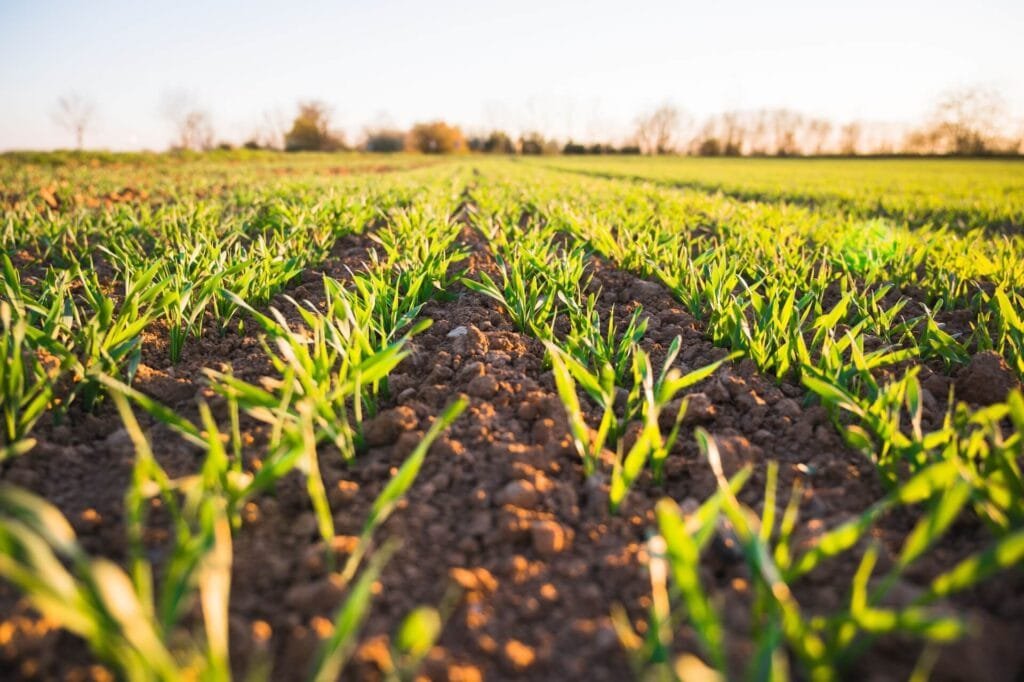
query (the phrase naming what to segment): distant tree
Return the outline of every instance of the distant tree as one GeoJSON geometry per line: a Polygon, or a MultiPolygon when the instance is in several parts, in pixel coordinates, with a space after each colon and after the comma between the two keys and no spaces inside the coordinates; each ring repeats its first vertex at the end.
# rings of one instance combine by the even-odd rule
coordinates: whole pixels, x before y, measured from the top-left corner
{"type": "Polygon", "coordinates": [[[586,145],[574,142],[570,140],[562,147],[562,154],[569,155],[581,155],[589,153],[589,151],[586,145]]]}
{"type": "Polygon", "coordinates": [[[826,148],[830,136],[832,132],[832,123],[826,119],[818,118],[813,118],[807,121],[806,128],[806,150],[816,155],[822,155],[826,148]]]}
{"type": "Polygon", "coordinates": [[[71,93],[59,98],[52,117],[56,123],[74,136],[76,149],[82,149],[85,134],[93,120],[95,109],[92,101],[76,93],[71,93]]]}
{"type": "Polygon", "coordinates": [[[212,148],[214,135],[211,121],[208,114],[203,111],[188,111],[179,123],[178,148],[188,150],[208,150],[212,148]]]}
{"type": "Polygon", "coordinates": [[[774,139],[770,119],[770,113],[766,108],[748,113],[747,123],[748,135],[750,139],[748,153],[754,156],[762,156],[774,153],[774,139]]]}
{"type": "Polygon", "coordinates": [[[558,154],[560,147],[556,141],[547,139],[539,132],[533,131],[522,135],[519,140],[519,145],[520,153],[527,155],[558,154]]]}
{"type": "Polygon", "coordinates": [[[735,111],[727,111],[720,116],[721,122],[723,144],[721,146],[720,154],[727,156],[738,156],[742,154],[746,135],[746,127],[744,122],[742,113],[735,111]]]}
{"type": "Polygon", "coordinates": [[[406,140],[406,133],[400,130],[394,129],[381,128],[381,129],[366,130],[365,150],[371,152],[392,153],[401,151],[405,148],[406,140]]]}
{"type": "Polygon", "coordinates": [[[423,153],[444,154],[465,151],[466,143],[461,128],[439,121],[419,123],[413,126],[406,140],[406,145],[409,150],[423,153]]]}
{"type": "Polygon", "coordinates": [[[183,91],[165,94],[162,106],[164,115],[171,123],[175,131],[175,137],[172,143],[173,148],[184,150],[208,150],[214,147],[214,132],[209,114],[197,105],[193,96],[183,91]]]}
{"type": "Polygon", "coordinates": [[[283,150],[285,146],[285,137],[290,128],[286,114],[278,106],[273,109],[265,110],[262,114],[262,121],[253,139],[257,141],[261,148],[283,150]]]}
{"type": "Polygon", "coordinates": [[[798,134],[803,122],[803,116],[797,112],[787,109],[776,109],[769,114],[774,137],[773,144],[774,153],[778,156],[791,156],[800,154],[801,150],[798,144],[798,134]]]}
{"type": "Polygon", "coordinates": [[[858,155],[863,133],[863,126],[860,122],[854,121],[842,126],[840,130],[840,153],[849,156],[858,155]]]}
{"type": "Polygon", "coordinates": [[[652,112],[638,117],[635,122],[635,137],[641,149],[650,154],[664,154],[675,151],[675,140],[683,119],[681,112],[674,106],[666,104],[659,107],[652,112]]]}
{"type": "Polygon", "coordinates": [[[330,128],[330,110],[324,103],[316,101],[308,101],[298,104],[298,112],[292,123],[291,129],[285,134],[285,151],[336,151],[344,148],[344,140],[340,134],[332,132],[330,128]]]}
{"type": "Polygon", "coordinates": [[[717,137],[709,136],[711,137],[704,137],[699,140],[696,150],[697,154],[701,156],[719,156],[723,154],[723,145],[717,137]]]}
{"type": "Polygon", "coordinates": [[[496,130],[490,133],[483,141],[481,147],[482,152],[496,154],[513,154],[515,151],[515,146],[511,138],[505,132],[496,130]]]}
{"type": "Polygon", "coordinates": [[[689,152],[703,156],[737,156],[742,153],[746,142],[747,131],[744,113],[737,111],[727,111],[707,119],[689,143],[689,152]]]}
{"type": "Polygon", "coordinates": [[[714,123],[714,118],[708,118],[701,126],[689,142],[687,149],[688,153],[700,155],[712,155],[710,154],[702,154],[702,148],[709,139],[715,138],[714,123]]]}
{"type": "Polygon", "coordinates": [[[1005,115],[1006,105],[1000,94],[993,89],[975,86],[948,91],[941,96],[932,113],[932,120],[927,128],[935,142],[938,151],[960,155],[985,154],[996,150],[999,145],[1000,125],[1005,115]]]}

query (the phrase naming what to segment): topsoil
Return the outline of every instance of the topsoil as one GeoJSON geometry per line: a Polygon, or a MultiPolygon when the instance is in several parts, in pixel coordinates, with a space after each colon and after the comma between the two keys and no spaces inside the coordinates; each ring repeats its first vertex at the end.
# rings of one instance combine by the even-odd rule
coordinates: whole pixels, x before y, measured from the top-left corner
{"type": "MultiPolygon", "coordinates": [[[[701,425],[717,439],[728,475],[749,463],[754,473],[739,497],[760,512],[768,461],[780,463],[780,506],[797,478],[804,486],[796,544],[805,547],[823,532],[860,513],[886,493],[868,460],[845,447],[821,407],[811,405],[802,387],[760,375],[749,361],[728,364],[690,391],[685,426],[659,487],[645,472],[617,516],[607,513],[607,476],[584,477],[539,341],[519,333],[496,303],[457,285],[450,300],[430,302],[421,313],[435,324],[411,341],[411,354],[392,375],[385,410],[364,425],[368,449],[348,468],[331,448],[322,448],[321,465],[339,535],[332,550],[345,559],[375,497],[439,413],[460,393],[469,396],[470,408],[431,449],[412,490],[378,535],[401,543],[384,572],[358,649],[344,676],[374,680],[387,665],[389,637],[407,612],[421,604],[444,605],[447,625],[420,672],[431,679],[627,680],[633,673],[608,619],[614,604],[624,605],[638,631],[645,631],[650,598],[645,542],[654,528],[652,505],[666,495],[690,508],[716,491],[715,479],[693,440],[692,429],[701,425]]],[[[329,573],[303,480],[295,473],[246,507],[243,526],[235,537],[231,605],[232,667],[239,676],[268,661],[275,681],[301,679],[345,592],[329,573]]],[[[8,465],[2,477],[45,496],[69,518],[88,552],[124,561],[123,499],[133,462],[133,448],[110,404],[93,414],[72,413],[64,424],[41,423],[36,450],[8,465]]],[[[934,672],[937,679],[1018,680],[1024,664],[1024,582],[1016,572],[1000,576],[949,605],[969,615],[975,627],[969,639],[945,650],[934,672]]],[[[170,366],[159,327],[150,331],[135,386],[189,417],[196,417],[196,399],[205,397],[222,416],[224,409],[204,384],[201,369],[231,367],[235,375],[254,382],[274,372],[249,324],[246,334],[233,330],[188,341],[182,362],[170,366]]],[[[37,615],[12,588],[0,584],[0,679],[105,679],[83,643],[37,615]]],[[[594,259],[592,267],[603,316],[615,307],[617,320],[641,305],[649,327],[642,344],[658,368],[672,339],[681,335],[680,370],[695,369],[726,355],[707,341],[699,324],[661,287],[594,259]]],[[[751,657],[750,580],[741,556],[727,542],[714,542],[707,551],[701,575],[723,613],[735,673],[751,657]]],[[[910,601],[921,584],[990,540],[981,523],[969,518],[957,523],[941,544],[920,561],[893,592],[893,601],[910,601]]],[[[793,587],[805,615],[842,609],[860,552],[827,563],[793,587]]],[[[891,638],[878,641],[848,674],[849,679],[906,679],[922,650],[913,641],[891,638]]],[[[159,460],[172,476],[196,471],[203,454],[140,414],[159,460]]],[[[915,519],[911,510],[887,514],[871,534],[881,549],[879,572],[891,564],[915,519]]],[[[340,279],[361,265],[371,244],[365,236],[343,238],[322,270],[340,279]]],[[[471,248],[470,273],[494,270],[494,261],[477,235],[467,228],[462,237],[471,248]]],[[[288,293],[296,299],[323,300],[319,271],[310,271],[288,293]]],[[[939,399],[925,405],[936,419],[951,378],[924,368],[922,378],[939,399]]],[[[146,544],[158,569],[167,555],[167,535],[156,516],[146,544]]],[[[243,422],[247,457],[256,458],[266,437],[261,424],[243,422]]],[[[676,628],[675,652],[698,651],[694,632],[684,624],[676,628]]],[[[984,362],[959,380],[967,386],[989,382],[984,362]]]]}

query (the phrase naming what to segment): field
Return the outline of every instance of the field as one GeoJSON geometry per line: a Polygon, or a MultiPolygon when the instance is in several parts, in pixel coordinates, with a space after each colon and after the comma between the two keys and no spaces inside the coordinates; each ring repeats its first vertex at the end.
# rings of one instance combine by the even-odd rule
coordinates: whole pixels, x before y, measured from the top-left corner
{"type": "Polygon", "coordinates": [[[239,153],[184,156],[9,155],[0,158],[0,319],[0,679],[507,679],[1018,679],[1024,669],[1024,396],[1024,164],[1006,161],[900,160],[738,160],[239,153]]]}

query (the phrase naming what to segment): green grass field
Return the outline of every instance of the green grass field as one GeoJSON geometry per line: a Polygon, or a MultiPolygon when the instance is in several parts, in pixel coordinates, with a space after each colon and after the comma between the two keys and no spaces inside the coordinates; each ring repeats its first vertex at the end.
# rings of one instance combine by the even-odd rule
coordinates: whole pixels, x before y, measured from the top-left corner
{"type": "Polygon", "coordinates": [[[0,676],[13,678],[226,679],[446,678],[849,679],[1016,678],[1024,661],[1014,648],[1024,610],[1024,396],[1024,164],[1014,161],[307,155],[234,153],[186,156],[9,155],[0,158],[2,267],[0,370],[0,676]]]}
{"type": "Polygon", "coordinates": [[[671,158],[622,157],[599,160],[563,157],[544,165],[587,174],[647,180],[668,186],[687,187],[757,201],[801,203],[815,207],[833,208],[866,217],[886,216],[914,226],[928,225],[958,228],[995,227],[1019,229],[1024,222],[1024,164],[1017,160],[871,159],[671,158]]]}

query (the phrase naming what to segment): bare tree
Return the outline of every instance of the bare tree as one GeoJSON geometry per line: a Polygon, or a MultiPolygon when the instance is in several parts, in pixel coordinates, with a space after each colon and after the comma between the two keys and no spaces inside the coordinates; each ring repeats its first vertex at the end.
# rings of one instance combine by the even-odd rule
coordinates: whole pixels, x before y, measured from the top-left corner
{"type": "Polygon", "coordinates": [[[825,151],[833,127],[831,122],[826,119],[820,118],[813,118],[808,121],[806,125],[806,150],[816,155],[822,155],[825,151]]]}
{"type": "Polygon", "coordinates": [[[766,155],[774,152],[774,140],[771,135],[770,112],[765,109],[761,109],[749,114],[749,121],[748,125],[751,139],[750,146],[750,153],[754,155],[766,155]]]}
{"type": "Polygon", "coordinates": [[[205,150],[212,149],[214,145],[214,134],[210,115],[196,103],[195,98],[187,92],[180,91],[166,94],[163,101],[162,110],[165,117],[174,126],[175,136],[172,146],[178,149],[187,150],[205,150]]]}
{"type": "Polygon", "coordinates": [[[76,93],[71,93],[59,98],[53,114],[54,122],[69,132],[74,136],[77,149],[82,149],[85,134],[93,121],[95,110],[94,104],[91,100],[76,93]]]}
{"type": "Polygon", "coordinates": [[[803,117],[798,113],[788,109],[778,109],[772,111],[769,116],[774,136],[774,153],[779,156],[791,156],[801,153],[797,140],[799,130],[803,124],[803,117]]]}
{"type": "Polygon", "coordinates": [[[727,111],[720,115],[720,119],[722,130],[723,147],[722,153],[727,156],[738,156],[742,154],[744,146],[746,142],[746,127],[741,113],[737,111],[727,111]]]}
{"type": "Polygon", "coordinates": [[[843,125],[840,131],[840,152],[844,155],[853,156],[858,153],[863,132],[863,127],[861,123],[854,121],[843,125]]]}
{"type": "Polygon", "coordinates": [[[649,154],[665,154],[675,150],[676,137],[683,122],[684,116],[677,108],[669,104],[665,104],[648,114],[642,115],[636,119],[636,140],[642,151],[649,154]]]}
{"type": "Polygon", "coordinates": [[[262,124],[259,131],[258,138],[261,145],[265,148],[283,150],[285,146],[285,137],[290,127],[287,116],[278,106],[271,110],[264,110],[262,117],[262,124]]]}
{"type": "Polygon", "coordinates": [[[948,91],[940,98],[934,110],[932,127],[941,151],[957,154],[977,154],[992,151],[998,141],[1006,108],[1005,102],[998,92],[989,88],[973,86],[948,91]]]}

